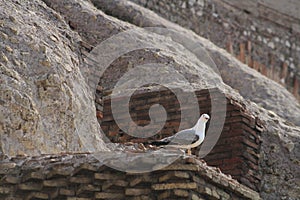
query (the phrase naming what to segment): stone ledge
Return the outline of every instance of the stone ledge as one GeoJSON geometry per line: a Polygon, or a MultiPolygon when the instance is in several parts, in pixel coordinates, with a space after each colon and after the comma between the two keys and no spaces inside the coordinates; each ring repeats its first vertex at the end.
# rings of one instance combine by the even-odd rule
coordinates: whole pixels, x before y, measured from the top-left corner
{"type": "MultiPolygon", "coordinates": [[[[152,199],[156,196],[171,198],[176,198],[194,195],[194,199],[202,199],[208,197],[218,199],[240,198],[247,199],[260,199],[259,194],[226,175],[222,174],[217,168],[207,166],[205,162],[192,157],[184,158],[181,157],[173,163],[166,167],[152,172],[144,173],[128,173],[115,170],[101,164],[95,158],[93,154],[65,154],[61,155],[46,155],[38,157],[20,157],[8,159],[0,161],[1,170],[0,176],[5,178],[0,179],[0,198],[4,198],[12,196],[17,199],[25,195],[27,199],[46,199],[50,197],[53,199],[86,199],[90,198],[99,199],[146,199],[144,198],[152,199]],[[52,173],[54,172],[61,171],[67,167],[71,170],[66,173],[52,173]],[[52,174],[52,176],[43,176],[43,174],[52,174]],[[19,176],[14,175],[19,174],[19,176]]],[[[120,159],[121,155],[110,159],[113,161],[120,159]]],[[[163,156],[172,156],[175,154],[169,154],[165,152],[163,156]]],[[[136,160],[140,161],[141,155],[137,155],[136,160]]],[[[98,152],[97,157],[101,156],[98,152]]],[[[130,159],[134,162],[133,158],[130,159]]]]}

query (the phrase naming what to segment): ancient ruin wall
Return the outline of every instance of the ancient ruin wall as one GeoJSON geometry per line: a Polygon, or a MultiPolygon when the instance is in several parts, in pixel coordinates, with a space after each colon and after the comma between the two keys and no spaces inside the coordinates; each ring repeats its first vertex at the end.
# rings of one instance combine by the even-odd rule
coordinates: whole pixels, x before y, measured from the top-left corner
{"type": "Polygon", "coordinates": [[[254,0],[247,1],[215,0],[210,1],[204,0],[161,1],[155,0],[146,1],[142,0],[132,0],[132,1],[152,10],[164,17],[174,22],[192,30],[233,54],[241,61],[270,78],[282,84],[299,99],[300,97],[300,78],[299,69],[300,59],[299,55],[300,51],[300,42],[299,38],[300,30],[300,19],[298,10],[300,2],[293,0],[286,1],[254,0]]]}
{"type": "MultiPolygon", "coordinates": [[[[260,135],[263,130],[257,119],[246,112],[242,105],[227,98],[226,113],[225,123],[220,137],[213,149],[204,159],[209,165],[219,167],[225,174],[229,174],[239,181],[243,184],[259,192],[260,182],[260,175],[258,167],[260,148],[260,135]]],[[[181,120],[181,112],[184,110],[191,113],[195,112],[191,106],[185,105],[182,109],[174,93],[166,88],[162,90],[136,94],[131,97],[130,106],[130,113],[134,122],[141,127],[150,123],[149,110],[153,104],[160,104],[164,106],[168,115],[166,122],[162,130],[152,137],[148,138],[143,138],[142,132],[140,137],[134,137],[123,131],[119,128],[127,124],[117,124],[111,110],[111,100],[109,96],[105,98],[103,112],[98,109],[98,119],[104,132],[112,142],[121,143],[129,142],[140,143],[147,143],[147,141],[160,139],[172,135],[178,131],[180,124],[185,128],[189,128],[193,126],[197,119],[190,118],[181,120]]],[[[198,97],[199,108],[201,113],[211,113],[211,102],[218,101],[218,98],[222,98],[222,94],[215,88],[210,90],[202,90],[194,92],[198,97]],[[211,95],[215,98],[212,101],[211,95]]],[[[122,119],[127,116],[121,106],[116,113],[122,119]]],[[[208,125],[207,130],[211,129],[209,133],[213,134],[217,129],[214,124],[213,126],[208,125]]],[[[215,121],[221,121],[220,116],[213,116],[215,121]]],[[[193,152],[198,156],[200,147],[193,152]]],[[[120,101],[118,105],[122,105],[122,98],[119,98],[116,102],[120,101]]],[[[133,132],[134,130],[128,129],[133,132]]]]}
{"type": "MultiPolygon", "coordinates": [[[[227,176],[216,171],[215,168],[209,167],[203,162],[195,159],[180,159],[168,167],[148,173],[138,174],[121,172],[107,167],[97,160],[90,154],[67,154],[63,155],[50,155],[30,158],[26,157],[18,157],[10,159],[6,159],[0,162],[0,199],[10,199],[19,200],[23,199],[34,200],[50,199],[65,200],[116,199],[136,200],[151,199],[206,199],[260,199],[259,195],[255,192],[227,176]]],[[[144,160],[135,160],[139,164],[144,160]]]]}

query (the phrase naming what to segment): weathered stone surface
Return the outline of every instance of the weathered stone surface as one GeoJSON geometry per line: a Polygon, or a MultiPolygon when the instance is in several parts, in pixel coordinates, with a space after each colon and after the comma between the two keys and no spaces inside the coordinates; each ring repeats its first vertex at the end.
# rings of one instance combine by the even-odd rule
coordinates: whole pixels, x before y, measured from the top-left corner
{"type": "Polygon", "coordinates": [[[45,176],[42,171],[38,171],[36,172],[31,172],[24,174],[23,179],[22,177],[22,181],[27,181],[31,179],[36,179],[40,180],[44,179],[45,176]]]}
{"type": "Polygon", "coordinates": [[[146,195],[150,193],[152,191],[149,189],[138,189],[132,188],[129,188],[125,189],[125,195],[134,196],[146,195]]]}
{"type": "MultiPolygon", "coordinates": [[[[68,1],[52,1],[44,0],[49,7],[39,0],[29,1],[1,1],[0,6],[2,19],[0,29],[1,44],[0,83],[0,154],[16,155],[21,154],[60,153],[66,151],[107,150],[100,136],[92,94],[88,85],[83,76],[85,68],[79,68],[83,58],[79,51],[84,54],[83,49],[90,49],[120,31],[135,27],[130,24],[106,15],[101,11],[97,10],[89,1],[80,0],[68,1]],[[79,138],[78,134],[85,134],[84,138],[79,138]],[[91,149],[83,147],[91,143],[91,149]]],[[[262,194],[273,199],[278,196],[296,198],[299,194],[299,187],[295,187],[295,183],[299,185],[299,176],[293,174],[299,172],[299,127],[294,126],[284,119],[289,120],[299,125],[299,106],[286,90],[251,70],[208,41],[201,38],[194,34],[166,21],[150,12],[132,5],[123,4],[118,7],[113,1],[102,2],[103,10],[113,9],[112,15],[119,16],[134,24],[144,26],[149,24],[174,28],[189,37],[191,43],[200,43],[209,51],[217,65],[225,82],[238,90],[247,99],[254,101],[268,109],[274,110],[281,118],[276,115],[269,116],[269,112],[252,103],[246,101],[230,88],[222,84],[221,78],[207,66],[197,62],[188,52],[185,46],[170,38],[144,32],[141,28],[137,30],[137,36],[147,38],[147,44],[155,44],[158,48],[168,50],[168,52],[152,50],[140,50],[119,58],[112,65],[112,70],[104,85],[110,88],[120,75],[120,65],[127,69],[137,64],[145,64],[143,60],[135,61],[140,57],[145,57],[146,61],[158,62],[174,66],[179,72],[184,69],[188,78],[195,87],[211,86],[210,79],[218,81],[216,85],[224,90],[235,99],[245,103],[247,109],[263,121],[266,125],[267,131],[262,135],[263,139],[261,161],[260,165],[262,169],[263,178],[262,183],[262,194]],[[237,76],[244,77],[247,81],[236,80],[237,76]]],[[[199,171],[199,175],[209,179],[213,179],[213,171],[201,169],[197,165],[190,167],[170,167],[165,170],[176,170],[199,171]]],[[[245,192],[242,186],[238,187],[234,184],[226,182],[231,190],[237,190],[239,194],[258,198],[258,194],[245,192]]],[[[13,172],[19,174],[16,163],[12,163],[12,167],[7,165],[0,169],[1,174],[13,172]]],[[[39,190],[41,186],[22,183],[17,187],[21,190],[39,190]]],[[[93,177],[98,181],[104,181],[114,177],[110,176],[103,177],[100,172],[93,177]]],[[[53,170],[53,175],[69,176],[70,172],[64,173],[53,170]]],[[[43,176],[30,176],[23,181],[44,178],[43,176]]],[[[145,159],[138,159],[134,162],[153,162],[145,159]]],[[[29,169],[36,169],[36,165],[26,164],[29,169]]],[[[50,186],[55,187],[55,182],[45,182],[50,186]]],[[[138,179],[134,184],[139,184],[144,179],[138,179]]],[[[94,198],[102,198],[103,194],[98,194],[94,198]]],[[[50,158],[52,162],[56,162],[58,158],[50,158]]],[[[77,168],[73,170],[75,174],[81,170],[77,168]]],[[[94,81],[100,81],[97,75],[94,81]]],[[[46,163],[37,163],[41,167],[46,163]]],[[[5,194],[9,190],[2,189],[5,194]]],[[[98,170],[92,166],[92,171],[98,170]]],[[[172,195],[166,191],[166,196],[172,195]]],[[[168,78],[168,73],[163,75],[168,78]]],[[[95,68],[93,72],[99,70],[95,68]]]]}
{"type": "Polygon", "coordinates": [[[66,185],[67,184],[67,180],[63,178],[60,179],[46,180],[43,181],[43,185],[46,187],[61,187],[66,185]]]}
{"type": "Polygon", "coordinates": [[[82,198],[78,197],[67,197],[67,200],[90,200],[90,198],[86,198],[80,197],[82,198]]]}
{"type": "Polygon", "coordinates": [[[164,168],[161,170],[168,170],[166,171],[177,170],[185,170],[194,171],[198,171],[199,169],[200,168],[196,165],[192,165],[178,164],[174,164],[176,165],[171,165],[164,168]]]}
{"type": "Polygon", "coordinates": [[[16,163],[12,163],[2,162],[4,163],[0,163],[0,174],[4,174],[14,170],[17,166],[16,163]]]}
{"type": "Polygon", "coordinates": [[[66,196],[74,196],[75,195],[75,191],[68,189],[63,188],[59,189],[59,194],[66,196]]]}
{"type": "Polygon", "coordinates": [[[176,196],[185,197],[189,197],[189,192],[185,190],[180,189],[176,189],[175,188],[174,193],[176,196]]]}
{"type": "Polygon", "coordinates": [[[87,184],[89,185],[81,185],[79,188],[76,192],[76,194],[80,194],[86,192],[86,191],[88,192],[92,192],[99,191],[102,189],[99,187],[95,186],[91,184],[87,184]]]}
{"type": "Polygon", "coordinates": [[[195,189],[197,188],[197,184],[192,182],[190,183],[172,183],[156,184],[152,185],[152,188],[155,190],[161,190],[178,189],[195,189]]]}
{"type": "Polygon", "coordinates": [[[95,199],[120,199],[124,198],[124,194],[112,193],[102,192],[97,193],[95,195],[95,199]]]}
{"type": "Polygon", "coordinates": [[[49,195],[46,193],[36,192],[34,192],[30,194],[26,197],[28,198],[32,198],[45,199],[49,199],[49,195]]]}
{"type": "Polygon", "coordinates": [[[114,174],[110,174],[100,173],[95,173],[94,176],[95,179],[104,180],[108,180],[119,179],[119,177],[114,174]]]}
{"type": "Polygon", "coordinates": [[[36,191],[41,190],[43,186],[42,184],[33,182],[25,182],[27,183],[22,183],[18,185],[18,188],[21,190],[36,191]]]}
{"type": "MultiPolygon", "coordinates": [[[[298,178],[292,174],[299,172],[299,146],[297,141],[299,140],[300,128],[288,122],[289,121],[295,124],[299,125],[300,111],[300,107],[297,101],[286,89],[245,65],[241,63],[225,51],[217,47],[210,42],[169,22],[150,11],[125,0],[119,1],[108,2],[100,0],[94,0],[95,5],[107,13],[130,22],[139,26],[144,27],[149,25],[172,28],[189,35],[192,43],[200,43],[210,54],[217,66],[225,83],[235,89],[246,99],[256,103],[246,102],[246,107],[266,124],[267,131],[262,135],[262,153],[260,161],[263,176],[262,183],[262,194],[267,198],[277,199],[279,195],[284,198],[289,196],[295,200],[300,193],[299,186],[295,187],[292,185],[300,183],[298,178]],[[278,150],[273,153],[273,148],[270,141],[276,144],[278,150]],[[272,160],[272,169],[267,165],[268,160],[272,160]],[[274,111],[276,116],[270,115],[268,110],[274,111]],[[279,171],[284,171],[284,173],[276,173],[279,171]],[[260,107],[264,107],[266,110],[260,107]]],[[[232,91],[228,92],[235,98],[240,98],[232,91]]]]}
{"type": "Polygon", "coordinates": [[[3,182],[12,184],[16,184],[20,181],[18,177],[9,175],[8,175],[6,176],[5,176],[2,178],[3,182]]]}
{"type": "Polygon", "coordinates": [[[159,180],[159,182],[164,182],[173,177],[186,179],[190,178],[190,175],[189,174],[185,172],[175,171],[176,172],[172,172],[160,177],[159,180]]]}
{"type": "Polygon", "coordinates": [[[69,180],[70,182],[77,183],[87,184],[92,182],[92,178],[86,177],[71,177],[69,180]]]}
{"type": "Polygon", "coordinates": [[[12,192],[13,191],[13,187],[6,187],[0,186],[0,194],[8,194],[12,192]]]}
{"type": "Polygon", "coordinates": [[[79,69],[80,55],[76,53],[77,43],[81,38],[67,26],[60,16],[39,0],[29,2],[19,1],[2,1],[0,5],[2,24],[0,30],[3,37],[8,38],[1,41],[2,60],[0,64],[0,94],[0,137],[1,141],[0,152],[13,156],[19,154],[59,153],[63,151],[87,151],[82,145],[80,140],[85,140],[99,150],[104,150],[105,146],[100,137],[98,124],[95,118],[95,109],[86,105],[93,104],[88,87],[79,69]],[[80,138],[77,134],[84,134],[86,138],[80,138]],[[24,10],[24,6],[28,8],[30,12],[24,10]]]}

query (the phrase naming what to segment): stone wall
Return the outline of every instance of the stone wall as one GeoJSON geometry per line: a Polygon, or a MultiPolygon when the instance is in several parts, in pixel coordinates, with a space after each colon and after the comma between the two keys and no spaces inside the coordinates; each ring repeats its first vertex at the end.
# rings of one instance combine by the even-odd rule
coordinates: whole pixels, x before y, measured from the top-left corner
{"type": "Polygon", "coordinates": [[[299,87],[300,77],[299,71],[300,65],[299,55],[300,51],[300,42],[299,37],[300,29],[299,25],[300,21],[297,9],[300,6],[298,1],[293,0],[281,2],[282,1],[258,0],[242,1],[220,0],[214,0],[210,1],[202,0],[197,1],[193,0],[169,1],[164,1],[152,0],[148,1],[142,0],[132,0],[132,1],[152,10],[164,17],[172,21],[190,29],[202,36],[207,38],[219,46],[226,49],[233,54],[238,56],[244,54],[243,45],[245,45],[247,50],[248,60],[242,59],[241,60],[270,78],[282,84],[299,99],[300,89],[299,87]]]}
{"type": "Polygon", "coordinates": [[[64,155],[50,155],[30,158],[26,157],[17,157],[0,161],[0,199],[36,199],[82,200],[99,199],[126,199],[130,200],[157,199],[216,199],[261,199],[257,193],[218,171],[214,168],[208,167],[205,163],[195,159],[190,158],[186,159],[181,158],[171,165],[163,169],[147,173],[139,174],[121,172],[108,168],[98,161],[91,154],[83,154],[71,155],[66,154],[64,155]]]}
{"type": "MultiPolygon", "coordinates": [[[[220,137],[217,143],[213,149],[204,159],[209,165],[219,167],[225,173],[231,175],[245,185],[255,190],[259,191],[260,181],[260,174],[258,168],[260,149],[260,135],[263,130],[257,119],[250,114],[246,112],[242,105],[234,101],[227,97],[226,114],[225,123],[220,137]]],[[[133,122],[140,126],[144,126],[150,123],[149,112],[150,107],[155,104],[161,104],[166,109],[167,115],[167,119],[165,125],[158,133],[151,137],[145,137],[142,132],[138,137],[129,135],[135,131],[126,121],[125,124],[117,124],[111,110],[111,100],[109,96],[105,96],[103,112],[98,110],[98,119],[104,132],[112,142],[121,143],[129,142],[140,143],[147,143],[147,141],[155,140],[170,136],[177,132],[180,125],[184,128],[190,128],[196,123],[197,119],[192,117],[193,107],[186,103],[182,108],[173,92],[167,89],[163,89],[150,92],[140,92],[131,96],[129,107],[130,112],[133,122]],[[191,114],[189,118],[183,118],[181,122],[181,112],[186,111],[191,114]],[[122,130],[119,127],[129,126],[129,134],[122,130]]],[[[225,98],[217,89],[195,91],[198,100],[199,108],[201,113],[212,113],[212,101],[218,101],[218,98],[225,98]]],[[[119,107],[116,114],[122,120],[126,117],[125,106],[122,98],[119,98],[113,101],[119,105],[124,105],[119,107]]],[[[208,124],[207,132],[208,136],[218,131],[215,123],[211,126],[208,124]]],[[[213,116],[213,122],[221,121],[220,116],[213,116]]],[[[193,152],[198,155],[200,148],[193,152]]],[[[181,94],[187,95],[182,90],[181,94]]],[[[222,112],[221,107],[218,112],[222,112]]],[[[156,124],[160,123],[157,119],[156,124]]],[[[156,128],[154,123],[154,129],[156,128]]]]}

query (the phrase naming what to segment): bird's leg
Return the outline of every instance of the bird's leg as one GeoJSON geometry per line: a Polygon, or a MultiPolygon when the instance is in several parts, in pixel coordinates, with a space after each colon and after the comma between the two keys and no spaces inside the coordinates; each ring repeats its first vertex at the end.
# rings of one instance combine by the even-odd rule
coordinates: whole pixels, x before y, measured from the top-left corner
{"type": "Polygon", "coordinates": [[[187,151],[187,155],[190,156],[191,154],[191,149],[188,149],[187,151]]]}
{"type": "Polygon", "coordinates": [[[180,150],[183,154],[185,157],[185,150],[181,149],[180,150]]]}

